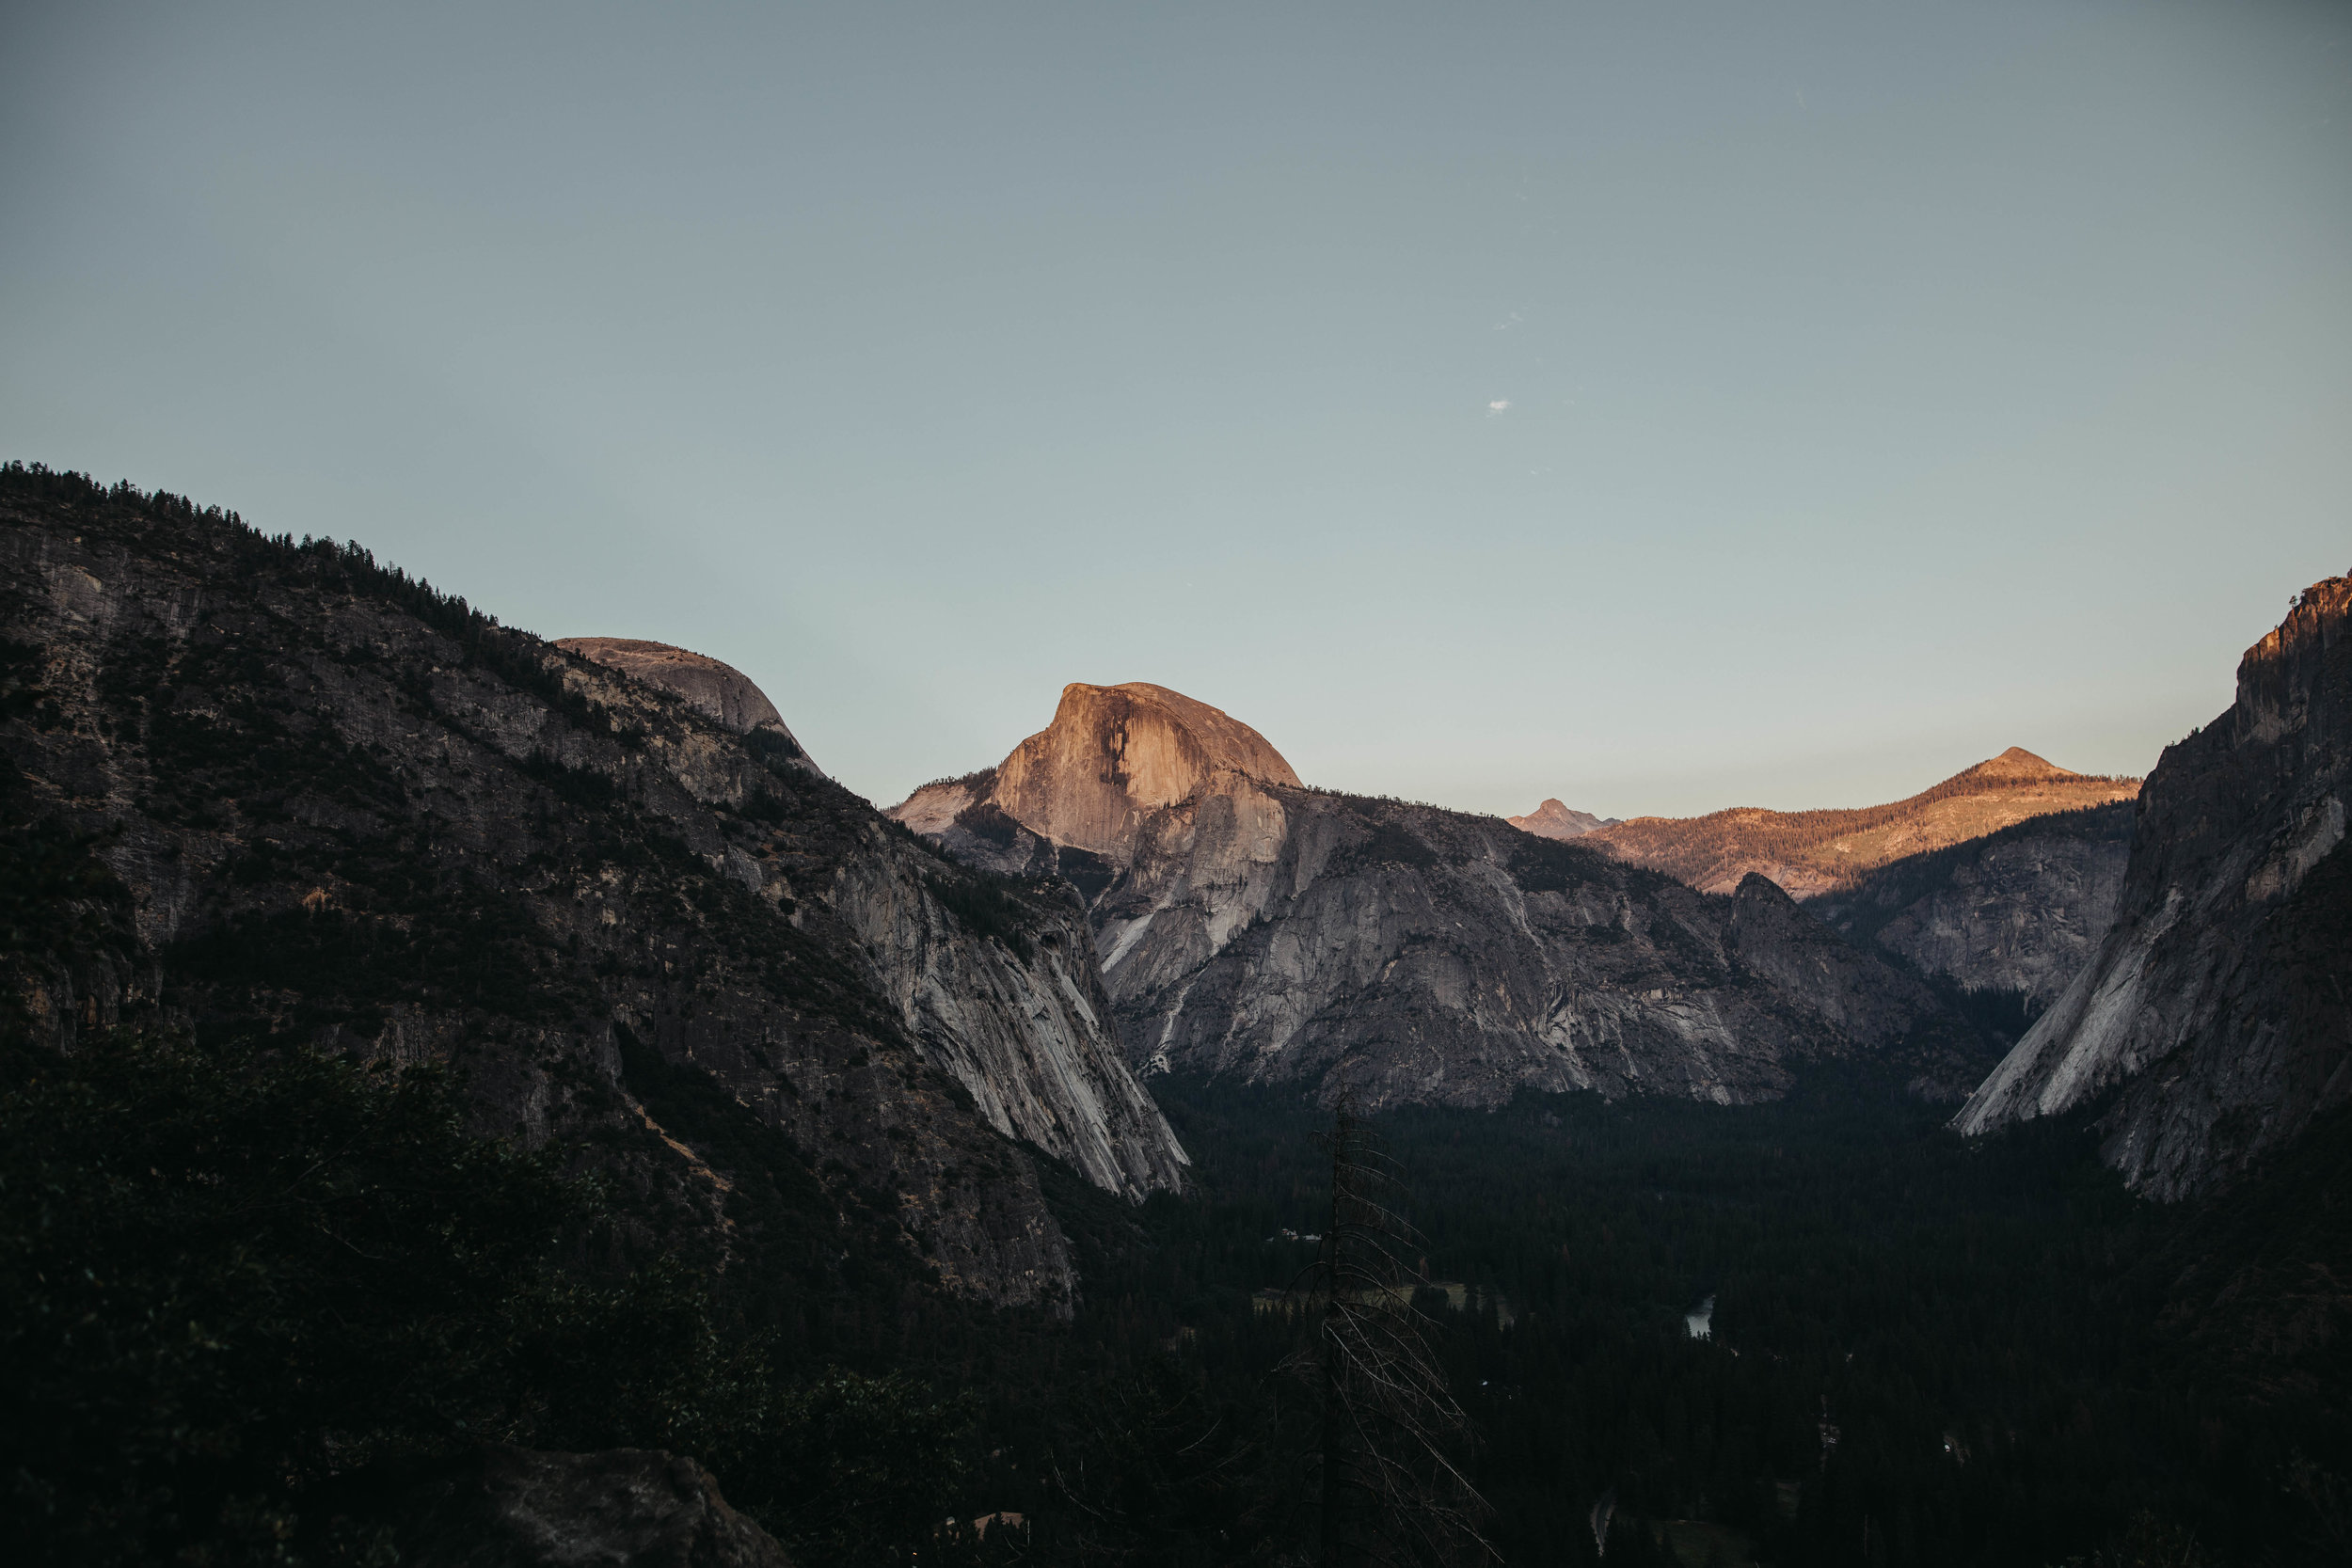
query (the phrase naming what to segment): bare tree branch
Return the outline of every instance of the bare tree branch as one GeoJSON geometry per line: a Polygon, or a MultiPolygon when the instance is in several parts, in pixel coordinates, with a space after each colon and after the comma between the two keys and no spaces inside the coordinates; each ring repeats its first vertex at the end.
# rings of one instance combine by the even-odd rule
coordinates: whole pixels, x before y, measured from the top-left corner
{"type": "Polygon", "coordinates": [[[1306,1298],[1318,1316],[1312,1344],[1296,1358],[1298,1370],[1313,1375],[1322,1398],[1322,1564],[1327,1568],[1485,1562],[1497,1556],[1482,1532],[1491,1512],[1461,1468],[1475,1434],[1431,1345],[1436,1323],[1414,1304],[1415,1283],[1401,1259],[1422,1243],[1400,1211],[1403,1190],[1396,1166],[1343,1094],[1327,1141],[1332,1162],[1331,1210],[1306,1298]]]}

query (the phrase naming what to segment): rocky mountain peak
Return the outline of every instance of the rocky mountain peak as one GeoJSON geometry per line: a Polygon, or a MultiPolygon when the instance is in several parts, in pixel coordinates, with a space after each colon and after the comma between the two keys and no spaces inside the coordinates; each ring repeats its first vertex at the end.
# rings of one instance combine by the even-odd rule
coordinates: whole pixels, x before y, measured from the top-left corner
{"type": "Polygon", "coordinates": [[[1987,783],[2059,781],[2079,779],[2087,776],[2062,768],[2022,748],[2010,747],[1996,756],[1966,769],[1952,782],[1967,780],[1987,783]]]}
{"type": "MultiPolygon", "coordinates": [[[[1722,900],[1488,817],[1308,788],[1261,735],[1225,713],[1157,686],[1067,687],[1053,723],[995,767],[927,784],[887,814],[963,863],[1023,878],[1061,877],[1083,900],[1130,1060],[1146,1071],[1175,1070],[1357,1093],[1367,1106],[1411,1102],[1502,1106],[1519,1089],[1684,1094],[1727,1105],[1785,1093],[1799,1060],[1860,1052],[1900,1058],[1920,1092],[1959,1098],[1981,1077],[1993,1047],[1948,1018],[1926,985],[1840,939],[1766,878],[1722,900]]],[[[1551,819],[1598,821],[1549,800],[1551,819]]]]}
{"type": "Polygon", "coordinates": [[[822,777],[822,772],[800,747],[773,703],[746,674],[720,660],[663,642],[622,638],[579,637],[555,640],[555,646],[682,697],[698,711],[742,735],[764,729],[790,740],[800,765],[822,777]]]}
{"type": "Polygon", "coordinates": [[[1002,812],[1052,842],[1123,859],[1145,816],[1204,792],[1216,793],[1248,781],[1297,787],[1301,782],[1282,755],[1255,730],[1216,708],[1156,685],[1136,682],[1105,687],[1074,682],[1064,689],[1052,724],[1022,742],[996,770],[993,799],[1002,812]]]}
{"type": "Polygon", "coordinates": [[[2245,652],[2232,707],[2165,752],[2141,796],[2115,920],[2074,979],[1974,1094],[1954,1125],[1969,1135],[2116,1096],[2102,1122],[2105,1156],[2137,1190],[2163,1199],[2195,1196],[2227,1180],[2352,1095],[2352,1032],[2345,1024],[2341,976],[2352,926],[2352,864],[2343,847],[2352,790],[2352,579],[2335,577],[2299,594],[2284,621],[2245,652]]]}
{"type": "Polygon", "coordinates": [[[1568,808],[1558,799],[1547,799],[1531,814],[1504,818],[1513,826],[1534,835],[1565,841],[1576,838],[1602,828],[1616,825],[1619,819],[1599,817],[1590,813],[1568,808]]]}
{"type": "Polygon", "coordinates": [[[2276,742],[2305,727],[2312,712],[2310,697],[2323,686],[2319,666],[2342,639],[2352,617],[2352,576],[2325,578],[2298,594],[2285,620],[2245,652],[2237,673],[2237,695],[2231,713],[2241,738],[2276,742]]]}

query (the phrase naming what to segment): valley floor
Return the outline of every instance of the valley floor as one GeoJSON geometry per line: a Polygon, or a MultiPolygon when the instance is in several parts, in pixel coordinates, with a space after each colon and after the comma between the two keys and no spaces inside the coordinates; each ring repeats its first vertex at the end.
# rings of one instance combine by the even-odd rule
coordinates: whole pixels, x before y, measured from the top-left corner
{"type": "MultiPolygon", "coordinates": [[[[2162,1208],[2133,1198],[2099,1165],[2083,1122],[2045,1123],[1966,1145],[1943,1129],[1939,1113],[1867,1078],[1817,1075],[1786,1102],[1750,1108],[1525,1096],[1502,1114],[1408,1109],[1378,1118],[1427,1245],[1410,1263],[1429,1280],[1467,1282],[1466,1310],[1428,1292],[1456,1388],[1483,1429],[1478,1481],[1495,1507],[1494,1543],[1513,1564],[1594,1561],[1593,1504],[1614,1492],[1609,1562],[1671,1561],[1963,1564],[2058,1563],[2139,1534],[2197,1541],[2204,1563],[2302,1562],[2342,1528],[2346,1437],[2339,1340],[2270,1335],[2267,1372],[2251,1371],[2199,1335],[2249,1260],[2233,1257],[2228,1205],[2277,1201],[2258,1183],[2216,1209],[2162,1208]],[[1713,1296],[1712,1338],[1693,1338],[1685,1313],[1713,1296]]],[[[1141,1449],[1113,1490],[1213,1529],[1221,1508],[1257,1521],[1261,1543],[1306,1539],[1304,1388],[1279,1370],[1295,1332],[1252,1299],[1290,1285],[1311,1259],[1328,1188],[1314,1134],[1327,1118],[1297,1101],[1166,1077],[1152,1085],[1201,1173],[1199,1196],[1153,1198],[1137,1219],[1062,1192],[1063,1214],[1079,1240],[1088,1299],[1073,1337],[1090,1343],[1169,1407],[1142,1422],[1232,1451],[1213,1496],[1141,1449]]],[[[2307,1164],[2275,1179],[2346,1201],[2345,1126],[2314,1139],[2307,1164]]],[[[2296,1246],[2341,1251],[2342,1234],[2306,1229],[2296,1246]]],[[[1208,1538],[1168,1560],[1218,1560],[1208,1538]]],[[[1024,1500],[1051,1515],[1051,1488],[1024,1500]]]]}

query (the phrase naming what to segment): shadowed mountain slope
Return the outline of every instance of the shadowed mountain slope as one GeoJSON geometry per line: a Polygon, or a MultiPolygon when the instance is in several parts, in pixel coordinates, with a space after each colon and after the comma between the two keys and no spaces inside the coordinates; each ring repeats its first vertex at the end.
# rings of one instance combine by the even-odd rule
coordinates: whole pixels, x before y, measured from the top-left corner
{"type": "Polygon", "coordinates": [[[997,1303],[1068,1302],[1075,1279],[1023,1139],[1130,1197],[1182,1183],[1185,1156],[1124,1063],[1082,914],[1060,886],[1013,884],[949,863],[803,764],[778,725],[739,732],[669,691],[508,628],[347,546],[272,538],[171,499],[13,467],[0,478],[0,735],[11,830],[92,835],[129,913],[115,959],[32,968],[12,977],[40,1033],[58,1045],[158,1004],[196,1028],[407,1061],[445,1057],[467,1069],[485,1130],[589,1138],[680,1239],[722,1263],[772,1247],[801,1256],[818,1291],[850,1255],[819,1234],[764,1226],[761,1192],[800,1192],[839,1234],[877,1227],[911,1272],[997,1303]]]}
{"type": "Polygon", "coordinates": [[[2352,853],[2343,848],[2352,784],[2352,578],[2332,578],[2305,590],[2283,623],[2245,653],[2232,707],[2167,751],[2146,784],[2115,922],[2073,983],[1972,1097],[1954,1124],[1969,1134],[2117,1096],[2104,1122],[2103,1154],[2136,1189],[2164,1199],[2210,1190],[2352,1094],[2352,853]]]}
{"type": "Polygon", "coordinates": [[[1848,938],[1899,955],[1923,974],[1945,977],[1970,990],[2009,994],[2035,1014],[2057,1001],[2114,920],[2130,850],[2137,802],[2126,800],[2038,816],[1978,838],[1893,862],[1861,878],[1855,884],[1809,900],[1806,907],[1848,938]]]}
{"type": "Polygon", "coordinates": [[[1851,886],[1859,877],[1899,859],[1976,838],[2033,816],[2084,808],[2137,795],[2138,781],[2074,774],[2021,749],[2013,748],[1906,800],[1872,807],[1793,812],[1734,808],[1687,819],[1639,817],[1594,832],[1586,842],[1621,859],[1657,869],[1707,892],[1728,892],[1749,874],[1765,875],[1803,900],[1851,886]]]}

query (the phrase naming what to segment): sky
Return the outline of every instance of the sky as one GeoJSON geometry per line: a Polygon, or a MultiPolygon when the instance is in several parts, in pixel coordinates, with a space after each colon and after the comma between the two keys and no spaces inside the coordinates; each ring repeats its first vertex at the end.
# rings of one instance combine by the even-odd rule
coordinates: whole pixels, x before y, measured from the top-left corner
{"type": "Polygon", "coordinates": [[[768,691],[819,764],[877,803],[1002,758],[1076,681],[1171,686],[1255,725],[1315,784],[1507,814],[1549,797],[1609,816],[1859,804],[1902,796],[2014,744],[2082,771],[2135,773],[2230,703],[2235,661],[2308,582],[2352,569],[2352,6],[2249,3],[1380,5],[142,6],[6,0],[0,31],[0,455],[175,491],[275,531],[349,538],[532,631],[668,641],[735,663],[768,691]]]}

